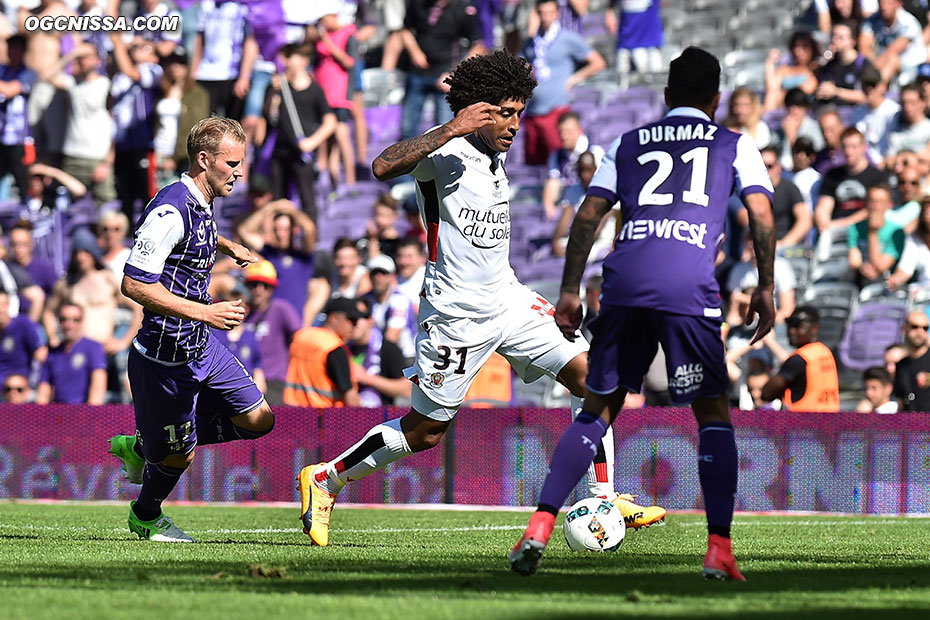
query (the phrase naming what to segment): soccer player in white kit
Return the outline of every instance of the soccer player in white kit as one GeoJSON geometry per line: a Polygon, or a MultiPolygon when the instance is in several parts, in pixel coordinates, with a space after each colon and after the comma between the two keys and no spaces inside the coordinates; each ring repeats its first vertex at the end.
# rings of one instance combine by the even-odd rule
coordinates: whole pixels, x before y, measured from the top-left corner
{"type": "MultiPolygon", "coordinates": [[[[446,98],[456,117],[422,136],[391,145],[372,164],[374,175],[382,181],[409,173],[416,179],[418,205],[427,230],[428,264],[420,297],[415,365],[404,372],[413,383],[410,413],[374,427],[356,444],[331,461],[305,467],[298,476],[304,530],[315,545],[328,545],[330,517],[337,493],[347,482],[359,479],[404,456],[437,445],[453,419],[478,371],[495,351],[504,356],[524,381],[533,381],[547,374],[566,386],[577,400],[585,395],[588,344],[583,340],[566,341],[553,320],[554,306],[518,281],[509,262],[510,237],[509,186],[503,162],[520,124],[521,114],[536,85],[531,66],[524,60],[502,51],[464,60],[445,81],[451,88],[446,98]]],[[[600,464],[592,464],[588,484],[592,494],[606,496],[619,506],[631,527],[644,527],[663,520],[664,508],[636,506],[629,495],[617,495],[612,486],[613,436],[602,441],[600,464]]]]}

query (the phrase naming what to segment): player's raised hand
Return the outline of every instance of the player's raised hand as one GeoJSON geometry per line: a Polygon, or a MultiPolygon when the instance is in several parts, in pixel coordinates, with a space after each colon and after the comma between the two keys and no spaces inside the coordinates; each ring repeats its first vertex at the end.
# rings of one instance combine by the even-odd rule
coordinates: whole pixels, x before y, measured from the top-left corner
{"type": "Polygon", "coordinates": [[[557,307],[554,315],[556,323],[565,338],[570,342],[574,342],[582,321],[582,303],[579,295],[563,292],[560,295],[557,307]]]}
{"type": "Polygon", "coordinates": [[[459,111],[453,119],[445,125],[452,130],[453,136],[462,136],[467,135],[486,125],[493,124],[496,122],[491,113],[501,110],[499,106],[483,102],[478,102],[467,107],[459,111]]]}
{"type": "Polygon", "coordinates": [[[774,324],[775,312],[773,297],[773,291],[768,288],[757,287],[751,297],[745,320],[747,325],[752,323],[756,315],[759,319],[756,331],[749,345],[754,344],[759,341],[768,333],[772,330],[774,324]]]}
{"type": "Polygon", "coordinates": [[[204,322],[216,329],[230,330],[242,323],[245,317],[245,308],[241,299],[233,301],[223,301],[207,306],[207,315],[204,322]]]}

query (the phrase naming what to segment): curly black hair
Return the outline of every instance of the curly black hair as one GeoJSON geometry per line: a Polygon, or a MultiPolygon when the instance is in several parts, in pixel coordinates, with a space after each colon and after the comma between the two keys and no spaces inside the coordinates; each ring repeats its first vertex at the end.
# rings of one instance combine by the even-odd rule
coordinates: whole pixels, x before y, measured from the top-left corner
{"type": "Polygon", "coordinates": [[[533,68],[526,60],[499,49],[488,55],[479,55],[463,60],[444,81],[451,89],[446,95],[446,100],[454,113],[475,103],[484,102],[496,105],[508,99],[527,101],[537,85],[537,81],[532,75],[533,68]]]}

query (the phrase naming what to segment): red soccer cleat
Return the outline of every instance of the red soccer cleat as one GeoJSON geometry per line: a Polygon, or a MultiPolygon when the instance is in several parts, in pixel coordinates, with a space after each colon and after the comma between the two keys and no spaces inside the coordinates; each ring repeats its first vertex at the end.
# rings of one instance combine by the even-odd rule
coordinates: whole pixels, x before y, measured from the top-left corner
{"type": "Polygon", "coordinates": [[[549,512],[538,511],[533,514],[527,527],[521,539],[508,554],[508,558],[512,571],[527,576],[532,575],[537,569],[540,563],[543,552],[554,528],[556,517],[549,512]]]}
{"type": "Polygon", "coordinates": [[[731,539],[714,534],[710,534],[708,540],[708,549],[704,560],[703,571],[704,579],[746,581],[745,577],[740,573],[733,555],[731,539]]]}

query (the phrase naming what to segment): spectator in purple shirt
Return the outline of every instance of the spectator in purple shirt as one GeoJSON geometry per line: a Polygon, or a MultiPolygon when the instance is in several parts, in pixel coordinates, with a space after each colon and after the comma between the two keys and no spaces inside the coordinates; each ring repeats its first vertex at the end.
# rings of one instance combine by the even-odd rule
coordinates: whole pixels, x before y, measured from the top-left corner
{"type": "Polygon", "coordinates": [[[41,288],[35,285],[32,277],[27,270],[14,261],[10,260],[4,239],[0,235],[0,289],[7,292],[9,304],[8,310],[11,317],[26,313],[33,322],[38,322],[46,297],[41,288]]]}
{"type": "Polygon", "coordinates": [[[242,3],[229,0],[205,0],[201,5],[200,21],[191,64],[192,72],[197,80],[210,94],[210,110],[215,114],[237,119],[241,116],[245,99],[249,91],[252,70],[258,55],[258,47],[246,19],[249,9],[242,3]]]}
{"type": "Polygon", "coordinates": [[[0,380],[5,380],[7,376],[13,374],[30,375],[32,362],[43,363],[48,355],[48,348],[42,344],[37,325],[25,315],[21,315],[14,317],[10,317],[10,297],[5,291],[0,291],[0,380]]]}
{"type": "Polygon", "coordinates": [[[288,301],[297,314],[304,318],[304,326],[310,324],[329,298],[331,290],[329,281],[331,272],[329,257],[326,253],[315,252],[316,228],[309,216],[287,200],[278,200],[266,204],[255,210],[243,220],[237,228],[237,235],[244,244],[272,263],[276,271],[280,286],[276,288],[273,296],[288,301]]]}
{"type": "Polygon", "coordinates": [[[25,143],[29,133],[27,118],[27,98],[36,79],[36,74],[25,66],[23,60],[26,45],[25,40],[21,35],[14,35],[7,40],[8,54],[8,64],[0,66],[0,177],[10,172],[22,198],[27,194],[27,176],[25,158],[25,143]]]}
{"type": "Polygon", "coordinates": [[[286,30],[282,0],[242,0],[250,9],[247,19],[258,48],[258,56],[254,64],[250,88],[244,104],[242,125],[247,137],[247,144],[261,144],[264,139],[261,122],[266,92],[274,74],[281,68],[276,62],[277,53],[286,42],[285,34],[286,30]]]}
{"type": "MultiPolygon", "coordinates": [[[[253,330],[246,329],[244,324],[240,324],[229,331],[213,329],[213,336],[233,353],[253,379],[259,390],[263,393],[267,392],[267,386],[263,366],[263,360],[260,345],[253,330]]],[[[241,295],[234,295],[241,292],[237,288],[232,295],[226,296],[226,301],[233,301],[241,295]]]]}
{"type": "Polygon", "coordinates": [[[61,344],[49,351],[47,360],[42,369],[35,402],[42,404],[53,402],[99,405],[104,403],[107,382],[106,359],[102,345],[83,336],[83,309],[79,305],[69,302],[62,305],[58,313],[58,320],[62,334],[61,344]]]}
{"type": "Polygon", "coordinates": [[[249,313],[245,320],[246,329],[252,330],[259,344],[267,383],[266,400],[270,405],[282,404],[287,372],[289,346],[295,332],[301,327],[300,318],[288,302],[282,299],[272,297],[274,291],[278,286],[278,277],[274,267],[267,259],[248,266],[245,271],[245,282],[250,294],[249,313]]]}
{"type": "Polygon", "coordinates": [[[214,334],[219,342],[227,347],[239,360],[253,379],[256,385],[263,393],[268,391],[262,366],[262,357],[260,347],[254,332],[246,330],[241,324],[232,330],[226,331],[214,330],[214,334]]]}
{"type": "Polygon", "coordinates": [[[155,101],[163,75],[155,50],[155,43],[136,36],[127,48],[119,34],[114,33],[110,35],[114,48],[113,55],[119,72],[113,78],[110,94],[111,111],[115,122],[114,147],[115,151],[114,170],[117,186],[117,194],[124,212],[131,221],[135,220],[135,202],[139,201],[143,208],[155,192],[155,171],[153,149],[155,129],[155,101]]]}
{"type": "Polygon", "coordinates": [[[35,245],[32,232],[33,227],[30,221],[20,220],[11,229],[9,235],[9,245],[13,261],[25,269],[32,277],[35,284],[48,296],[58,278],[54,268],[50,262],[35,257],[35,245]]]}

